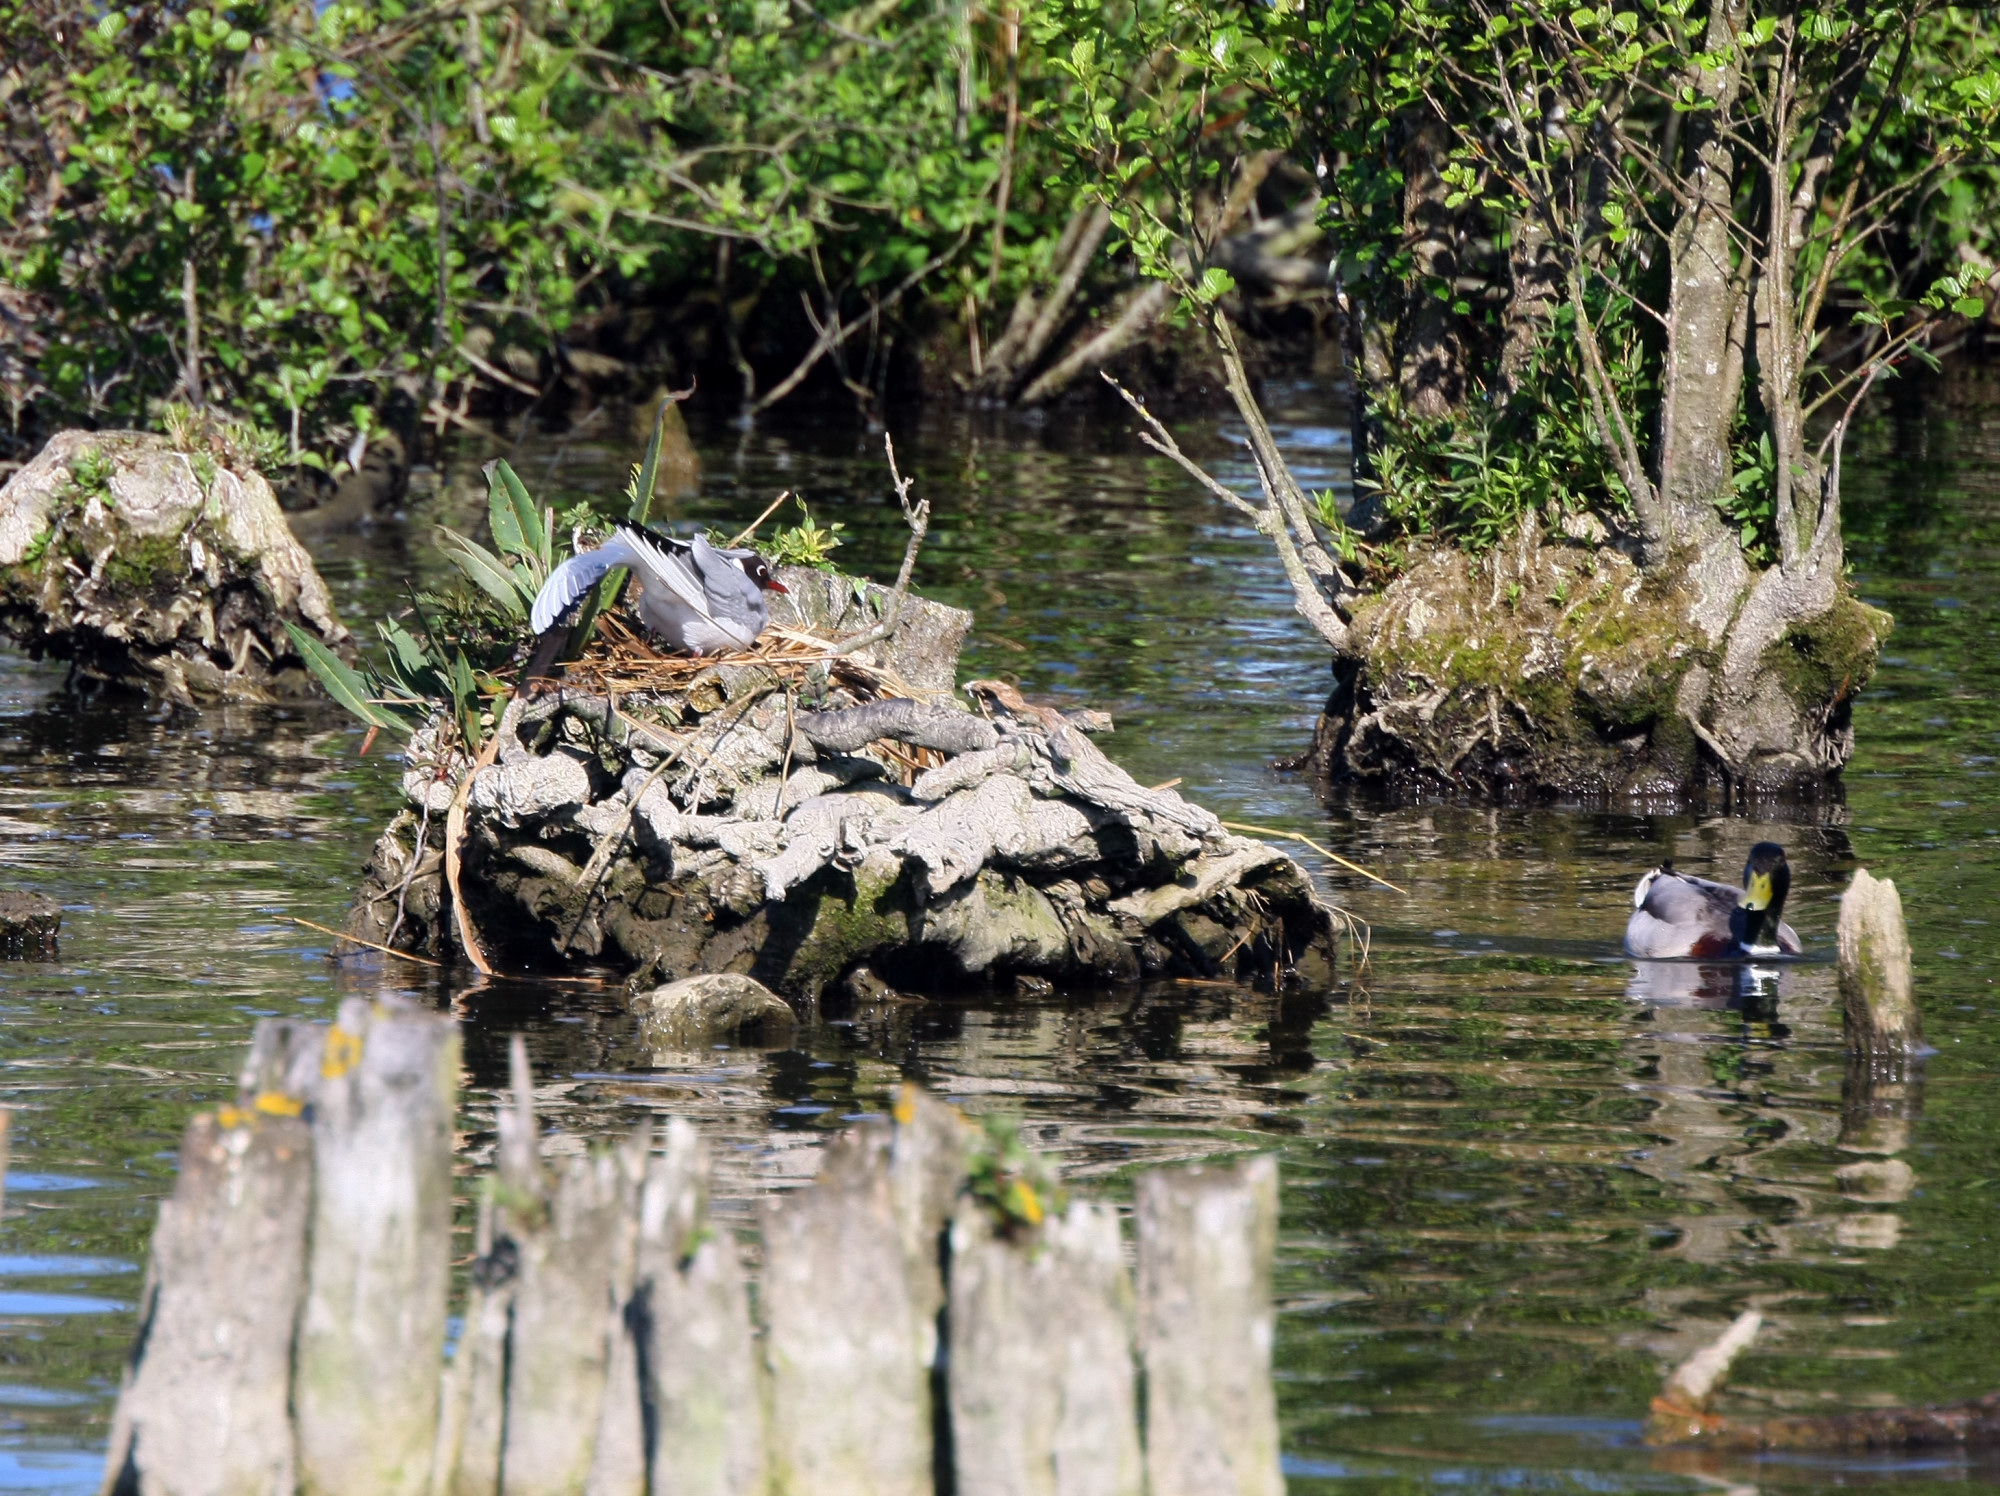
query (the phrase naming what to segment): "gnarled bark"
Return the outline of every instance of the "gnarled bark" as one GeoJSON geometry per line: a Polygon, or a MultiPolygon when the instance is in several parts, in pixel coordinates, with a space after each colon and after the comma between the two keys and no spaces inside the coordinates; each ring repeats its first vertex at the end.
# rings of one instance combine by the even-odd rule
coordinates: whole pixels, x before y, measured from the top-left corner
{"type": "Polygon", "coordinates": [[[267,480],[221,440],[179,449],[167,438],[142,432],[60,432],[0,490],[0,628],[35,655],[70,659],[82,675],[150,691],[182,704],[199,699],[266,700],[307,694],[308,674],[284,625],[295,625],[333,648],[349,639],[309,555],[292,535],[267,480]]]}

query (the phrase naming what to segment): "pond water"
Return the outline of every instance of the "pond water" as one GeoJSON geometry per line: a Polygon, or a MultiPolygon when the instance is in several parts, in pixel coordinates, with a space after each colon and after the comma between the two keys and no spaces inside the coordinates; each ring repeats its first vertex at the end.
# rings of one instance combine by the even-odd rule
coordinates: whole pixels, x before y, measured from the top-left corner
{"type": "MultiPolygon", "coordinates": [[[[722,1050],[697,1069],[643,1051],[616,993],[517,980],[467,986],[376,956],[329,960],[327,939],[289,921],[338,925],[370,844],[395,804],[394,765],[333,708],[153,715],[129,702],[65,698],[59,668],[0,660],[0,850],[10,882],[51,892],[67,906],[60,962],[0,965],[0,1100],[17,1109],[0,1253],[0,1490],[93,1490],[153,1217],[188,1113],[219,1098],[256,1016],[325,1015],[343,994],[394,991],[457,1005],[468,1023],[467,1156],[484,1154],[507,1033],[526,1031],[559,1149],[657,1112],[691,1114],[717,1139],[726,1207],[809,1176],[819,1140],[913,1075],[973,1110],[1011,1110],[1081,1190],[1122,1198],[1137,1167],[1232,1150],[1275,1149],[1283,1167],[1279,1388],[1293,1492],[1733,1490],[1983,1482],[1996,1472],[1956,1455],[1880,1461],[1707,1461],[1648,1453],[1635,1436],[1664,1368],[1748,1306],[1769,1325],[1733,1376],[1730,1410],[1829,1410],[1970,1397],[2000,1386],[2000,998],[2000,713],[2000,389],[1987,371],[1965,367],[1878,398],[1849,453],[1851,556],[1860,591],[1900,619],[1878,679],[1861,699],[1846,804],[1733,818],[1577,807],[1501,809],[1332,797],[1268,764],[1305,740],[1327,672],[1261,544],[1233,515],[1106,423],[927,411],[897,425],[901,460],[938,511],[919,586],[979,614],[965,669],[1117,716],[1107,748],[1145,783],[1171,779],[1226,818],[1305,833],[1402,885],[1400,895],[1302,855],[1374,933],[1368,971],[1336,992],[1280,1002],[1220,984],[1178,984],[1032,1000],[972,991],[816,1029],[790,1051],[722,1050]],[[1796,874],[1790,913],[1816,959],[1780,972],[1631,964],[1617,954],[1632,881],[1660,857],[1732,881],[1750,842],[1784,840],[1796,874]],[[1857,862],[1898,880],[1909,912],[1932,1060],[1902,1097],[1846,1095],[1829,953],[1837,892],[1857,862]],[[1893,1155],[1912,1177],[1858,1189],[1835,1170],[1893,1155]]],[[[833,409],[757,430],[697,429],[704,477],[671,518],[745,519],[786,486],[846,528],[843,561],[882,576],[903,544],[876,438],[833,409]]],[[[423,522],[476,512],[471,449],[401,525],[313,542],[350,622],[364,624],[429,557],[423,522]]],[[[632,451],[608,417],[563,440],[532,438],[518,458],[537,493],[615,492],[632,451]]],[[[1345,484],[1345,428],[1333,393],[1305,383],[1276,392],[1280,434],[1310,487],[1345,484]]],[[[1226,422],[1188,421],[1183,441],[1247,488],[1226,422]]]]}

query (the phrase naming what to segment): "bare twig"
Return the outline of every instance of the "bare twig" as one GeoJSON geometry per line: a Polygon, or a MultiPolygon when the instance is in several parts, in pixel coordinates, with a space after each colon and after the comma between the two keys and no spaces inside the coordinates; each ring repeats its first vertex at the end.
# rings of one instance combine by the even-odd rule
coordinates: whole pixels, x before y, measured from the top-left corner
{"type": "Polygon", "coordinates": [[[1227,829],[1302,843],[1321,855],[1340,865],[1400,894],[1409,896],[1408,891],[1361,866],[1331,851],[1310,838],[1301,834],[1254,825],[1221,821],[1221,825],[1227,829]]]}
{"type": "Polygon", "coordinates": [[[1149,429],[1140,435],[1143,442],[1170,458],[1220,498],[1251,518],[1257,529],[1271,539],[1293,592],[1296,609],[1335,652],[1346,654],[1352,647],[1347,623],[1321,591],[1320,586],[1296,546],[1276,492],[1260,461],[1259,470],[1267,501],[1261,509],[1225,487],[1183,454],[1172,436],[1142,402],[1106,372],[1100,375],[1116,390],[1149,429]]]}
{"type": "Polygon", "coordinates": [[[898,575],[881,620],[871,628],[842,641],[829,652],[836,656],[850,654],[891,635],[899,623],[916,559],[927,533],[930,510],[928,499],[911,502],[909,495],[912,480],[903,478],[897,467],[892,438],[885,433],[885,449],[896,495],[910,530],[910,536],[898,575]]]}
{"type": "Polygon", "coordinates": [[[396,917],[386,938],[388,944],[392,946],[405,918],[407,892],[419,867],[427,838],[431,809],[427,794],[422,807],[422,813],[412,854],[407,868],[398,888],[396,917]]]}
{"type": "MultiPolygon", "coordinates": [[[[696,738],[691,733],[688,738],[681,740],[628,799],[616,823],[599,838],[578,881],[581,894],[577,915],[559,946],[559,954],[566,954],[589,911],[591,900],[614,851],[629,831],[632,818],[644,797],[667,771],[677,763],[686,749],[696,738]]],[[[754,693],[746,698],[744,707],[717,738],[717,745],[761,694],[754,693]]]]}
{"type": "Polygon", "coordinates": [[[442,969],[442,963],[382,944],[375,943],[347,933],[294,916],[283,916],[290,922],[359,946],[421,965],[442,969]]]}
{"type": "MultiPolygon", "coordinates": [[[[836,313],[820,327],[815,343],[791,373],[750,404],[750,414],[759,413],[786,396],[802,382],[819,361],[867,323],[869,318],[847,321],[836,313]]],[[[872,316],[891,309],[914,287],[961,252],[971,236],[973,226],[970,220],[952,243],[911,272],[872,310],[872,316]]]]}
{"type": "Polygon", "coordinates": [[[445,852],[445,871],[460,941],[475,969],[483,975],[494,975],[493,969],[484,952],[477,929],[461,894],[461,862],[460,845],[465,834],[466,808],[471,782],[478,772],[492,763],[500,746],[499,719],[504,713],[504,697],[495,704],[495,729],[456,788],[447,816],[445,852]]]}
{"type": "Polygon", "coordinates": [[[732,549],[743,545],[770,516],[784,503],[793,496],[791,489],[780,493],[766,508],[760,515],[728,542],[727,548],[732,549]]]}

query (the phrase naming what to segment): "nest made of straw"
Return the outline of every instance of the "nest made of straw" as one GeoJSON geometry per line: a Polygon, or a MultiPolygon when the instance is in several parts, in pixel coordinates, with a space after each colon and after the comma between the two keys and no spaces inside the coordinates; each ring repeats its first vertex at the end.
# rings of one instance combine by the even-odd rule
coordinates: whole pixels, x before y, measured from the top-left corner
{"type": "MultiPolygon", "coordinates": [[[[599,615],[594,632],[579,658],[565,666],[564,676],[578,687],[611,697],[677,696],[687,699],[702,677],[718,669],[757,667],[767,671],[790,693],[807,684],[815,666],[822,670],[828,683],[842,688],[858,702],[917,695],[891,670],[862,661],[854,655],[837,653],[838,640],[811,631],[775,625],[766,628],[749,650],[703,656],[662,653],[624,618],[610,613],[599,615]]],[[[914,774],[945,761],[936,750],[879,739],[867,746],[907,783],[914,774]]]]}

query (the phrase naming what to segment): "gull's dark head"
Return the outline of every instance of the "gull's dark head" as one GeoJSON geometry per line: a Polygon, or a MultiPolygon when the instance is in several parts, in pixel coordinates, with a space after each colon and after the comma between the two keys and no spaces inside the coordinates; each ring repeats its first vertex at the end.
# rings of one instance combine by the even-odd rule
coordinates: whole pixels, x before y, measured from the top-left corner
{"type": "Polygon", "coordinates": [[[762,589],[787,594],[789,589],[776,579],[764,558],[754,553],[740,557],[740,563],[750,579],[762,589]]]}
{"type": "Polygon", "coordinates": [[[1775,842],[1760,842],[1751,849],[1744,871],[1742,906],[1746,912],[1744,945],[1775,943],[1782,912],[1789,889],[1790,873],[1784,849],[1775,842]]]}

